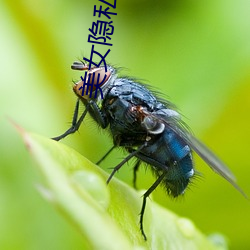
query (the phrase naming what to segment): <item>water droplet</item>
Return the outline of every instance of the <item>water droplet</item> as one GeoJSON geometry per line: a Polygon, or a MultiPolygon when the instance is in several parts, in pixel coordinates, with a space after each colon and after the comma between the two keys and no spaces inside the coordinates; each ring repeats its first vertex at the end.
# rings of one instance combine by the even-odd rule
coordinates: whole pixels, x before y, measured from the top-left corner
{"type": "Polygon", "coordinates": [[[109,204],[110,200],[110,197],[106,182],[99,176],[94,173],[88,171],[78,170],[80,171],[75,171],[72,175],[73,180],[77,185],[77,186],[81,192],[87,192],[94,200],[98,202],[98,204],[105,208],[107,208],[109,204]]]}
{"type": "Polygon", "coordinates": [[[185,236],[189,238],[190,238],[194,237],[195,231],[195,227],[193,223],[189,219],[185,218],[179,218],[177,221],[177,226],[178,224],[179,228],[184,235],[185,236]]]}

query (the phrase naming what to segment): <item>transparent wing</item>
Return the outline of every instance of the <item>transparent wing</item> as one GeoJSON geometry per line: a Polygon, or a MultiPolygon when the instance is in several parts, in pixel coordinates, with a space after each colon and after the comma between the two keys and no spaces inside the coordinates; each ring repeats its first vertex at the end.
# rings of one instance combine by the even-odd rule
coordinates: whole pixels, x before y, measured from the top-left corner
{"type": "Polygon", "coordinates": [[[220,175],[235,187],[241,194],[247,198],[248,198],[241,188],[237,185],[235,176],[233,174],[225,164],[209,149],[201,142],[181,126],[171,126],[170,124],[170,128],[180,136],[197,154],[211,167],[214,171],[220,175]]]}
{"type": "Polygon", "coordinates": [[[168,114],[169,112],[167,111],[167,115],[163,115],[162,113],[158,114],[154,113],[155,114],[150,114],[156,119],[157,119],[172,130],[194,150],[211,168],[213,170],[220,175],[235,187],[241,194],[247,198],[248,198],[241,188],[237,185],[235,176],[233,174],[225,164],[209,149],[189,132],[185,125],[180,119],[180,117],[176,116],[172,116],[168,114]]]}

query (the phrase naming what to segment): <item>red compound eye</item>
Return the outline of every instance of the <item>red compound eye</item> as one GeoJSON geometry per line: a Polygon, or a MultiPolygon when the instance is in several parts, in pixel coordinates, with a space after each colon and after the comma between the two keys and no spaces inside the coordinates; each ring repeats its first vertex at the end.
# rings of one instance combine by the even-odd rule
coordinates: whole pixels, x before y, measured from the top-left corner
{"type": "Polygon", "coordinates": [[[96,85],[103,86],[108,80],[111,74],[110,71],[105,72],[105,69],[103,68],[94,68],[88,71],[88,78],[87,80],[91,83],[93,83],[93,90],[97,89],[96,88],[96,85]],[[94,76],[94,80],[93,78],[94,76]]]}
{"type": "MultiPolygon", "coordinates": [[[[85,79],[85,84],[84,81],[79,81],[73,88],[73,89],[76,94],[76,95],[80,96],[86,100],[90,98],[89,95],[91,93],[86,94],[87,86],[88,85],[92,85],[92,93],[97,89],[102,87],[108,80],[110,78],[111,72],[109,71],[105,72],[105,68],[99,68],[95,67],[88,70],[88,65],[81,62],[74,62],[71,67],[72,69],[76,70],[80,70],[87,71],[83,77],[82,75],[82,79],[85,79]],[[83,90],[84,87],[84,92],[83,90]]],[[[89,90],[91,89],[90,87],[89,90]]]]}

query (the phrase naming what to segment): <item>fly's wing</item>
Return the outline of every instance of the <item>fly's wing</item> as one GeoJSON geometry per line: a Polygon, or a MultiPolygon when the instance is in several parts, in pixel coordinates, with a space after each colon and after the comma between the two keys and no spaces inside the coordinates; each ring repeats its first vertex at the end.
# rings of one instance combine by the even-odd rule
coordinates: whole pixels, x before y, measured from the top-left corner
{"type": "Polygon", "coordinates": [[[152,115],[161,122],[167,127],[168,127],[172,130],[183,140],[211,167],[214,171],[220,175],[235,187],[241,194],[247,198],[248,198],[244,192],[242,190],[236,183],[236,179],[234,175],[222,161],[209,149],[201,142],[191,134],[185,126],[180,119],[180,117],[176,116],[169,115],[169,111],[167,111],[167,115],[163,115],[161,110],[159,114],[155,113],[152,115]]]}
{"type": "Polygon", "coordinates": [[[241,188],[237,185],[235,176],[233,174],[225,164],[209,149],[201,142],[196,138],[190,134],[187,134],[184,138],[182,137],[193,150],[210,166],[213,170],[224,178],[236,188],[241,194],[247,198],[248,198],[241,188]]]}

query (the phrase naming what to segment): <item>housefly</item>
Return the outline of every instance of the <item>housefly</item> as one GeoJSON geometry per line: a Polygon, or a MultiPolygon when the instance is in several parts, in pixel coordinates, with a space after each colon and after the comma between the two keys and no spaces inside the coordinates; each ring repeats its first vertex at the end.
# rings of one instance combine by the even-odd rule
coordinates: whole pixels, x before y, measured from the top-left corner
{"type": "MultiPolygon", "coordinates": [[[[52,139],[57,141],[78,130],[87,113],[89,113],[96,123],[104,129],[108,128],[113,138],[113,146],[101,160],[103,160],[115,147],[124,147],[128,153],[127,157],[119,164],[115,167],[107,181],[108,184],[113,176],[126,162],[135,157],[137,159],[134,168],[134,185],[136,178],[136,172],[142,163],[149,165],[156,177],[156,180],[148,190],[144,193],[140,216],[140,229],[145,240],[146,240],[146,235],[143,228],[143,219],[147,198],[155,189],[161,183],[171,197],[176,197],[183,194],[195,173],[194,164],[192,157],[192,151],[194,151],[216,172],[228,181],[239,191],[244,195],[244,193],[236,183],[234,175],[232,173],[221,160],[216,157],[208,148],[191,134],[181,119],[180,115],[176,110],[174,105],[167,101],[159,98],[144,85],[126,77],[118,77],[117,71],[114,67],[107,65],[107,72],[103,66],[90,68],[84,62],[74,62],[71,68],[75,70],[84,70],[88,80],[92,79],[95,84],[97,81],[97,75],[102,80],[101,91],[94,96],[84,94],[80,89],[86,90],[83,79],[74,85],[73,90],[78,98],[76,104],[71,127],[63,134],[52,139]],[[78,113],[80,101],[84,104],[85,110],[78,119],[78,113]]],[[[92,93],[98,89],[92,88],[92,93]]]]}

